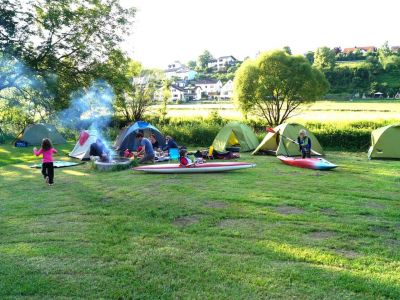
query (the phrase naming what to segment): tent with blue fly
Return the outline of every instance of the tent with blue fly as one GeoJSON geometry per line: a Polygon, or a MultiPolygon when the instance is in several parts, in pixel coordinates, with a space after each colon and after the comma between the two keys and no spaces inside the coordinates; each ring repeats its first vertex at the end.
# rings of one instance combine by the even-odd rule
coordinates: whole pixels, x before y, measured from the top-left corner
{"type": "Polygon", "coordinates": [[[136,151],[139,145],[139,143],[136,138],[136,134],[140,132],[144,134],[144,137],[148,138],[151,134],[155,134],[154,135],[159,144],[159,145],[163,145],[165,142],[164,136],[162,134],[157,128],[149,123],[143,121],[139,121],[131,125],[122,129],[116,140],[114,144],[115,149],[121,153],[122,153],[127,149],[131,151],[136,151]]]}

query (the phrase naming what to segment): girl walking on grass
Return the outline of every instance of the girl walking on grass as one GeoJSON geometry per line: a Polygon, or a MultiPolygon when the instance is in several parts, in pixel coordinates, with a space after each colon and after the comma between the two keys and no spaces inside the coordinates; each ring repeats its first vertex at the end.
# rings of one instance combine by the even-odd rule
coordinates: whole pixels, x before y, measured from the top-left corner
{"type": "Polygon", "coordinates": [[[50,186],[54,184],[54,176],[53,155],[55,153],[57,153],[57,150],[53,147],[51,142],[50,139],[46,138],[44,140],[43,138],[41,149],[37,150],[36,146],[33,150],[33,151],[36,156],[42,155],[42,173],[44,177],[46,183],[50,186]]]}

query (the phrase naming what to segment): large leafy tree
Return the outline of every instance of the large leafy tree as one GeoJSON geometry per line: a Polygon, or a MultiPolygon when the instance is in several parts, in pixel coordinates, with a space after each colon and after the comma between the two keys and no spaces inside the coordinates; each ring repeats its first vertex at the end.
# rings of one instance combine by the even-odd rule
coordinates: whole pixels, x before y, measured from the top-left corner
{"type": "Polygon", "coordinates": [[[327,92],[329,85],[322,72],[311,66],[307,59],[302,56],[293,56],[281,50],[269,52],[261,54],[256,60],[246,60],[238,70],[236,74],[234,83],[235,89],[235,101],[244,113],[252,113],[265,119],[269,125],[274,126],[284,122],[303,104],[315,100],[323,95],[327,92]]]}
{"type": "MultiPolygon", "coordinates": [[[[134,17],[135,10],[122,7],[118,0],[0,0],[0,52],[9,57],[8,62],[18,61],[43,84],[40,88],[42,96],[35,99],[47,101],[51,98],[53,102],[51,106],[55,111],[68,106],[69,96],[72,91],[89,84],[93,79],[94,75],[93,71],[98,64],[106,62],[115,49],[127,34],[134,17]],[[46,88],[47,92],[43,93],[46,88]]],[[[8,86],[0,86],[0,90],[6,88],[18,88],[17,82],[22,77],[29,77],[26,72],[16,72],[12,67],[6,72],[0,72],[13,80],[8,82],[8,86]]],[[[30,86],[30,89],[39,90],[37,86],[30,86]]],[[[26,93],[29,88],[24,88],[26,93]]]]}
{"type": "Polygon", "coordinates": [[[327,47],[319,47],[315,52],[313,65],[321,70],[331,70],[335,67],[336,63],[336,57],[335,52],[331,49],[327,47]]]}

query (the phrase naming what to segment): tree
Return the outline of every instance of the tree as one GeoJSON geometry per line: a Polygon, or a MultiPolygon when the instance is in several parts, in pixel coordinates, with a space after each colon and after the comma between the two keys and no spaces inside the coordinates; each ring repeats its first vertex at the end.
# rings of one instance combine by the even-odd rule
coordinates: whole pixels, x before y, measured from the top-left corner
{"type": "Polygon", "coordinates": [[[322,70],[331,70],[335,67],[336,61],[335,52],[330,49],[331,48],[325,47],[319,47],[315,52],[313,65],[319,69],[322,70]]]}
{"type": "Polygon", "coordinates": [[[268,124],[272,126],[280,124],[286,121],[300,105],[314,100],[323,95],[327,92],[329,85],[322,72],[310,65],[306,58],[302,56],[295,56],[289,55],[284,51],[279,50],[261,54],[256,60],[246,60],[237,71],[234,83],[235,89],[235,101],[242,111],[246,114],[251,113],[265,118],[268,124]]]}
{"type": "Polygon", "coordinates": [[[197,65],[197,62],[194,60],[190,60],[187,64],[187,66],[191,69],[195,69],[197,65]]]}
{"type": "Polygon", "coordinates": [[[287,54],[292,55],[292,51],[290,47],[288,46],[284,46],[283,49],[287,54]]]}
{"type": "Polygon", "coordinates": [[[308,60],[310,64],[313,64],[314,62],[314,52],[312,51],[308,51],[305,55],[306,59],[308,60]]]}
{"type": "Polygon", "coordinates": [[[131,86],[129,89],[125,90],[125,93],[121,97],[117,97],[117,100],[115,104],[117,112],[124,116],[125,120],[129,122],[141,120],[151,105],[153,101],[155,93],[157,89],[159,80],[153,72],[142,71],[139,76],[132,79],[131,86]]]}
{"type": "Polygon", "coordinates": [[[209,62],[214,59],[213,55],[207,50],[205,50],[198,58],[197,66],[201,69],[203,70],[207,68],[209,62]]]}
{"type": "MultiPolygon", "coordinates": [[[[38,0],[0,0],[0,52],[25,65],[45,87],[47,91],[40,99],[47,101],[51,100],[53,109],[60,110],[68,106],[71,92],[89,84],[93,79],[92,68],[100,63],[107,61],[108,57],[123,39],[133,21],[135,10],[122,7],[118,0],[62,0],[58,1],[38,0]]],[[[31,85],[29,89],[41,92],[37,87],[31,85]]],[[[15,84],[6,88],[15,88],[15,84]]]]}

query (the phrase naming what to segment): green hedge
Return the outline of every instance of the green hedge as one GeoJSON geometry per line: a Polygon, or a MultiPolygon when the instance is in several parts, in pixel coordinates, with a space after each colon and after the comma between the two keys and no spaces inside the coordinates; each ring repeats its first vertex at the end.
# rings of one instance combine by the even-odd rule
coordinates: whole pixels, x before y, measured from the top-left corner
{"type": "MultiPolygon", "coordinates": [[[[345,122],[307,122],[303,124],[315,134],[324,148],[330,150],[362,151],[366,151],[370,144],[371,131],[377,128],[393,123],[400,122],[397,120],[384,120],[380,121],[367,121],[345,122]]],[[[206,147],[212,144],[214,138],[222,127],[229,121],[214,116],[208,119],[201,118],[188,120],[182,119],[174,119],[162,122],[154,119],[150,121],[165,134],[173,136],[180,145],[206,147]]],[[[261,141],[265,134],[265,124],[254,120],[245,122],[252,127],[261,141]]]]}

